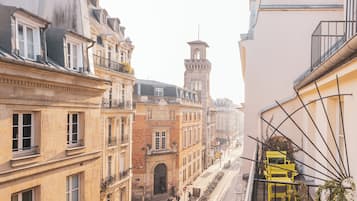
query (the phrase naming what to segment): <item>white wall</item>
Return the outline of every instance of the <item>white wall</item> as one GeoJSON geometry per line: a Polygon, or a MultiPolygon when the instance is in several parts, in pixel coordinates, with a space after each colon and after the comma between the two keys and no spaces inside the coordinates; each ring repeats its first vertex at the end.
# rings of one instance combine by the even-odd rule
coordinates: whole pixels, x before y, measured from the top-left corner
{"type": "MultiPolygon", "coordinates": [[[[257,20],[253,33],[253,39],[244,40],[240,42],[241,48],[245,48],[245,58],[246,66],[241,67],[245,70],[245,120],[244,131],[245,136],[249,135],[260,136],[260,126],[259,115],[261,110],[278,100],[294,95],[293,88],[293,81],[307,69],[310,65],[310,38],[313,31],[318,24],[320,20],[343,20],[343,8],[330,10],[323,9],[319,10],[308,10],[304,9],[296,10],[269,10],[259,11],[257,15],[257,20]]],[[[244,156],[253,158],[253,141],[245,137],[244,142],[244,156]]],[[[249,163],[243,163],[242,174],[249,172],[249,163]]],[[[276,3],[279,1],[263,1],[267,3],[276,3]]],[[[328,1],[331,2],[342,2],[340,1],[328,1]]],[[[305,1],[315,3],[316,1],[305,1]]],[[[291,1],[291,3],[295,3],[297,1],[291,1]]]]}

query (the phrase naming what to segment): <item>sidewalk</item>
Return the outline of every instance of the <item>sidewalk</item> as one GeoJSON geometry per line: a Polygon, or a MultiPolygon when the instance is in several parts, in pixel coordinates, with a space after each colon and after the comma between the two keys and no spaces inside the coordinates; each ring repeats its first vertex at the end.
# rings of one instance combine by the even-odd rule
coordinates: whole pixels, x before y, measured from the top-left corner
{"type": "Polygon", "coordinates": [[[224,164],[228,162],[229,160],[232,161],[239,157],[242,151],[242,147],[234,148],[229,147],[222,156],[223,156],[221,160],[223,161],[217,160],[216,160],[214,164],[204,171],[202,173],[192,184],[192,187],[201,189],[201,196],[206,189],[208,185],[213,179],[218,172],[223,169],[224,164]]]}

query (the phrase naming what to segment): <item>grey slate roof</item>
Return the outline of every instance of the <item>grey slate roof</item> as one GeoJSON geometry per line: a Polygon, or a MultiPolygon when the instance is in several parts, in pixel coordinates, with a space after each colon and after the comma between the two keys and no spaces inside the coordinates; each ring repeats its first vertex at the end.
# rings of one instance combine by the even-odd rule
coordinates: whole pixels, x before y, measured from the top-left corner
{"type": "Polygon", "coordinates": [[[163,97],[179,98],[188,100],[193,101],[199,101],[197,92],[179,87],[175,85],[161,82],[153,80],[149,80],[137,79],[134,88],[134,95],[141,96],[155,96],[155,88],[163,88],[164,93],[163,97]]]}

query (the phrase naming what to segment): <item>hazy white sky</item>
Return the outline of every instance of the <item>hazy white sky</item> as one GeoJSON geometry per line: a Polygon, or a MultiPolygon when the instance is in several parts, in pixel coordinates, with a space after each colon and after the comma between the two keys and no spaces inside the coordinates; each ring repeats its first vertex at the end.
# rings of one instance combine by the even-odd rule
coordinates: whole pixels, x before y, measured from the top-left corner
{"type": "Polygon", "coordinates": [[[247,31],[249,18],[248,0],[101,0],[100,5],[107,10],[110,16],[117,17],[121,20],[121,24],[126,27],[126,33],[131,39],[135,47],[132,59],[132,65],[135,69],[136,77],[140,79],[151,79],[178,85],[183,87],[184,77],[184,59],[188,59],[190,51],[187,41],[197,40],[198,24],[200,25],[200,40],[206,41],[210,46],[207,52],[207,58],[212,62],[211,81],[211,96],[214,98],[229,98],[237,103],[244,102],[244,96],[243,91],[244,89],[241,74],[239,50],[238,42],[240,38],[240,33],[244,33],[247,31]]]}

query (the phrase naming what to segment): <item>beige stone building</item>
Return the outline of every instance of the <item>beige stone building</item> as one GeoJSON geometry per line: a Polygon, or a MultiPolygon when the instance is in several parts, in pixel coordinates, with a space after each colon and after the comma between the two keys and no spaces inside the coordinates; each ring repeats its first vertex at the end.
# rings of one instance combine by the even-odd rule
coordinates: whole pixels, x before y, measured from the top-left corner
{"type": "Polygon", "coordinates": [[[202,148],[202,107],[196,92],[178,87],[177,86],[149,80],[138,80],[135,86],[134,97],[136,108],[136,112],[133,127],[133,200],[142,200],[143,196],[149,200],[166,200],[170,196],[179,195],[183,196],[183,188],[192,182],[202,171],[202,164],[201,160],[202,148]]]}
{"type": "Polygon", "coordinates": [[[184,87],[185,88],[193,90],[197,92],[203,107],[202,124],[203,124],[202,131],[202,140],[203,146],[202,161],[204,165],[204,168],[206,168],[213,163],[214,157],[214,151],[216,143],[215,138],[215,133],[216,129],[215,126],[216,120],[214,103],[210,95],[210,79],[211,65],[210,61],[206,58],[206,50],[209,46],[206,42],[199,40],[188,42],[190,46],[190,58],[185,60],[184,87]]]}
{"type": "Polygon", "coordinates": [[[87,46],[91,45],[91,40],[75,32],[58,28],[54,33],[54,27],[49,27],[48,21],[21,8],[0,5],[1,24],[0,35],[0,106],[1,110],[0,129],[1,133],[0,138],[0,200],[25,201],[56,201],[60,200],[75,201],[82,200],[91,201],[97,201],[100,196],[100,189],[101,151],[101,128],[97,121],[101,115],[100,105],[102,95],[109,82],[99,78],[89,71],[89,64],[87,46]],[[78,51],[71,51],[76,47],[78,51]]]}
{"type": "Polygon", "coordinates": [[[238,139],[243,133],[243,113],[241,110],[241,106],[239,106],[235,104],[230,100],[225,98],[226,99],[219,99],[215,100],[216,112],[216,138],[221,148],[228,145],[233,142],[234,139],[238,139]]]}
{"type": "Polygon", "coordinates": [[[133,89],[135,78],[130,63],[133,46],[130,41],[125,35],[125,29],[121,24],[119,19],[110,17],[105,9],[100,7],[99,1],[92,1],[88,7],[89,11],[91,38],[96,41],[93,50],[93,57],[95,74],[99,77],[111,81],[111,84],[102,97],[100,126],[101,125],[102,151],[101,187],[101,200],[110,201],[131,201],[131,192],[132,142],[132,117],[133,113],[132,100],[133,89]]]}

